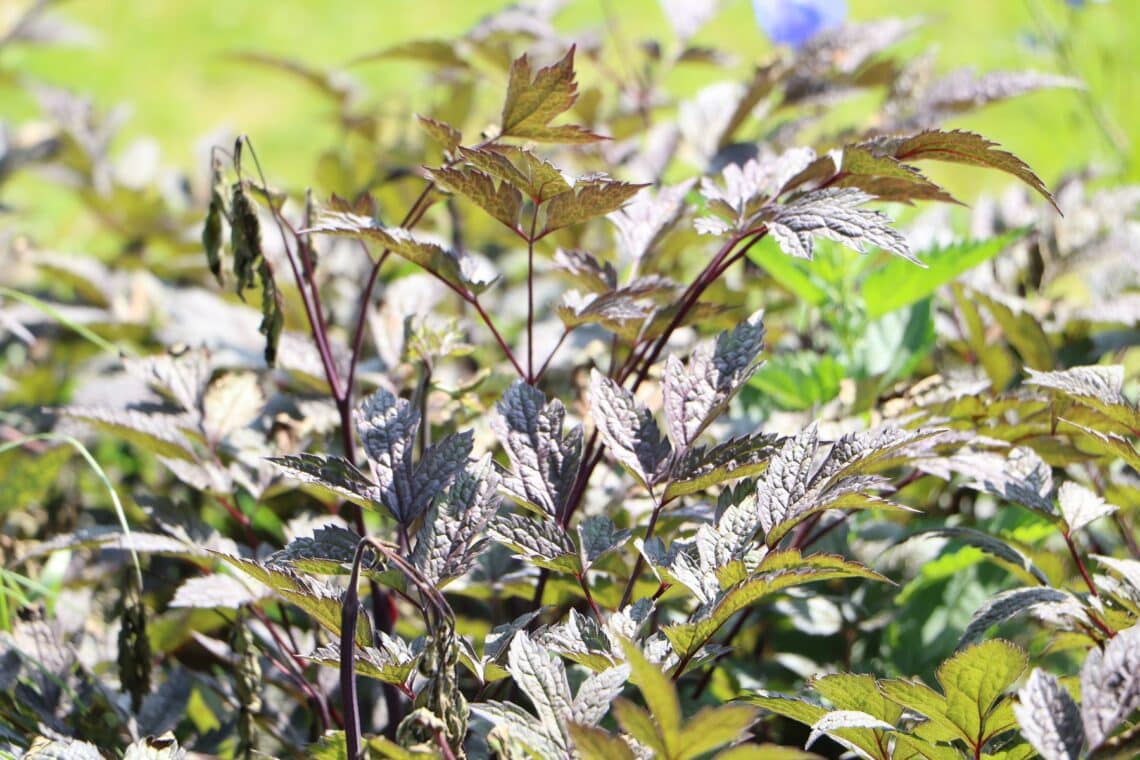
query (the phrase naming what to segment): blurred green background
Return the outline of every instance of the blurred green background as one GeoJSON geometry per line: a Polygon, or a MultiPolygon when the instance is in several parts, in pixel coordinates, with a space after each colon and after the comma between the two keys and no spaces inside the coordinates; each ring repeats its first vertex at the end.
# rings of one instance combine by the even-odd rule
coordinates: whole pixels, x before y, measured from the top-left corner
{"type": "MultiPolygon", "coordinates": [[[[79,0],[59,3],[56,13],[89,29],[92,40],[77,47],[8,46],[0,52],[0,73],[29,75],[94,96],[100,106],[128,104],[132,113],[117,147],[146,135],[157,140],[164,164],[185,169],[201,165],[195,144],[221,128],[249,134],[275,179],[300,187],[311,174],[316,152],[335,136],[327,104],[289,76],[233,59],[229,53],[251,51],[290,57],[321,68],[338,68],[355,57],[404,41],[423,38],[446,39],[463,33],[488,12],[508,4],[491,0],[430,0],[374,2],[314,2],[310,0],[79,0]]],[[[890,15],[926,17],[928,24],[901,48],[904,55],[934,45],[940,70],[974,65],[978,70],[1025,69],[1079,75],[1088,85],[1088,93],[1050,90],[992,106],[951,124],[979,131],[1025,159],[1050,184],[1070,170],[1090,165],[1127,179],[1140,179],[1140,169],[1131,148],[1140,129],[1140,107],[1134,93],[1140,58],[1136,37],[1140,0],[1075,3],[1052,0],[848,0],[852,18],[862,20],[890,15]],[[1049,40],[1057,34],[1064,52],[1049,40]]],[[[668,36],[668,26],[655,0],[573,0],[558,17],[558,26],[572,38],[579,29],[600,32],[607,18],[617,22],[617,38],[630,42],[668,36]]],[[[408,123],[413,112],[427,108],[438,93],[426,86],[427,70],[406,62],[371,62],[348,69],[387,118],[408,123]]],[[[738,71],[768,57],[771,48],[756,23],[749,0],[724,0],[721,13],[694,40],[734,52],[738,71]]],[[[0,78],[0,118],[16,123],[35,114],[34,104],[0,78]]],[[[683,93],[732,74],[693,66],[674,85],[683,93]]],[[[33,179],[7,189],[5,201],[17,208],[41,197],[33,179]]],[[[988,190],[1003,186],[1005,177],[980,171],[972,176],[988,190]]],[[[0,21],[19,12],[27,0],[0,0],[0,21]]],[[[490,92],[501,92],[500,82],[488,82],[490,92]]]]}

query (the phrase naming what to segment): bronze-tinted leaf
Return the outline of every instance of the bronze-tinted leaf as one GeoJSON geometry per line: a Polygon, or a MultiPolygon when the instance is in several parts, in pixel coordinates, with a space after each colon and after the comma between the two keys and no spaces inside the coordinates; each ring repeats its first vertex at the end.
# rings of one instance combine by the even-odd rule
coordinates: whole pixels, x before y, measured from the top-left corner
{"type": "Polygon", "coordinates": [[[616,211],[645,185],[633,184],[602,178],[579,179],[572,190],[555,196],[548,201],[546,222],[543,234],[616,211]]]}
{"type": "Polygon", "coordinates": [[[489,175],[481,171],[471,169],[466,170],[444,167],[430,172],[430,176],[439,186],[449,191],[463,195],[510,229],[517,230],[520,211],[523,203],[523,197],[519,190],[504,181],[497,181],[489,175]]]}
{"type": "Polygon", "coordinates": [[[1019,158],[1011,153],[996,148],[996,143],[975,133],[961,130],[944,131],[940,130],[927,130],[911,137],[882,140],[870,146],[875,155],[889,155],[902,161],[935,160],[992,168],[1011,174],[1024,182],[1044,197],[1060,212],[1055,200],[1040,178],[1019,158]]]}
{"type": "Polygon", "coordinates": [[[524,138],[541,142],[572,143],[594,142],[603,138],[578,125],[548,126],[551,120],[570,109],[577,99],[577,87],[573,65],[575,48],[571,47],[565,56],[555,63],[534,72],[528,58],[525,54],[514,61],[510,71],[507,94],[502,113],[501,132],[502,136],[524,138]]]}

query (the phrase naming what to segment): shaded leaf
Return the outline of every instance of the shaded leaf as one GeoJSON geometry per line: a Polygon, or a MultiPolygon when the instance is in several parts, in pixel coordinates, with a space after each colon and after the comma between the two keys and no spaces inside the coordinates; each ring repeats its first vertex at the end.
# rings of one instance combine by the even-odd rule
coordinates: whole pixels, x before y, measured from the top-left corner
{"type": "Polygon", "coordinates": [[[1083,743],[1084,735],[1079,708],[1055,677],[1038,668],[1033,671],[1025,684],[1018,692],[1018,702],[1013,709],[1024,736],[1042,756],[1043,760],[1078,760],[1083,743]]]}
{"type": "Polygon", "coordinates": [[[679,760],[692,760],[725,745],[734,743],[740,740],[751,725],[756,722],[759,713],[748,705],[728,704],[715,707],[703,707],[685,723],[678,741],[678,750],[672,755],[679,760]]]}
{"type": "Polygon", "coordinates": [[[1140,625],[1119,632],[1107,642],[1103,650],[1094,647],[1089,652],[1081,669],[1081,715],[1090,752],[1101,746],[1122,722],[1140,706],[1140,625]]]}
{"type": "Polygon", "coordinates": [[[59,412],[65,416],[79,419],[109,434],[120,438],[144,450],[166,457],[191,461],[195,458],[183,431],[184,419],[174,415],[144,412],[133,409],[114,410],[98,408],[66,407],[59,412]]]}
{"type": "Polygon", "coordinates": [[[1031,611],[1039,605],[1067,605],[1075,612],[1084,617],[1081,605],[1076,598],[1064,591],[1052,588],[1033,587],[1013,589],[1001,592],[989,598],[974,614],[959,642],[959,647],[977,642],[989,628],[1022,612],[1031,611]]]}

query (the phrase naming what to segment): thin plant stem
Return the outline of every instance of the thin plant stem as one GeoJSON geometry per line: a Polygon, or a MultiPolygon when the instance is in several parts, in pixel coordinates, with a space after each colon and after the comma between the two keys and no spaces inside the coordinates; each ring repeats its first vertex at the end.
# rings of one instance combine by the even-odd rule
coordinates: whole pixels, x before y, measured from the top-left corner
{"type": "Polygon", "coordinates": [[[533,385],[535,381],[534,368],[534,344],[533,340],[534,326],[534,248],[539,205],[534,203],[529,234],[527,238],[528,248],[527,291],[527,368],[526,383],[533,385]]]}
{"type": "MultiPolygon", "coordinates": [[[[630,601],[636,583],[644,567],[644,555],[639,553],[633,569],[624,591],[622,598],[618,606],[619,610],[625,607],[630,601]]],[[[643,540],[647,541],[653,536],[657,522],[663,507],[663,503],[654,499],[655,505],[646,529],[646,534],[643,540]]]]}

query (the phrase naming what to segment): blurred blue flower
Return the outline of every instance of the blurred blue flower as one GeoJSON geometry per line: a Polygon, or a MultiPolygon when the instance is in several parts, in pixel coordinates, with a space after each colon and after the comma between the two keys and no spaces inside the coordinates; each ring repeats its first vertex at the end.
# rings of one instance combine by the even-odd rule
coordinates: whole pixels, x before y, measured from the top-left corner
{"type": "Polygon", "coordinates": [[[846,0],[753,0],[753,9],[758,23],[772,42],[798,48],[819,32],[838,27],[844,20],[847,13],[846,0]]]}

